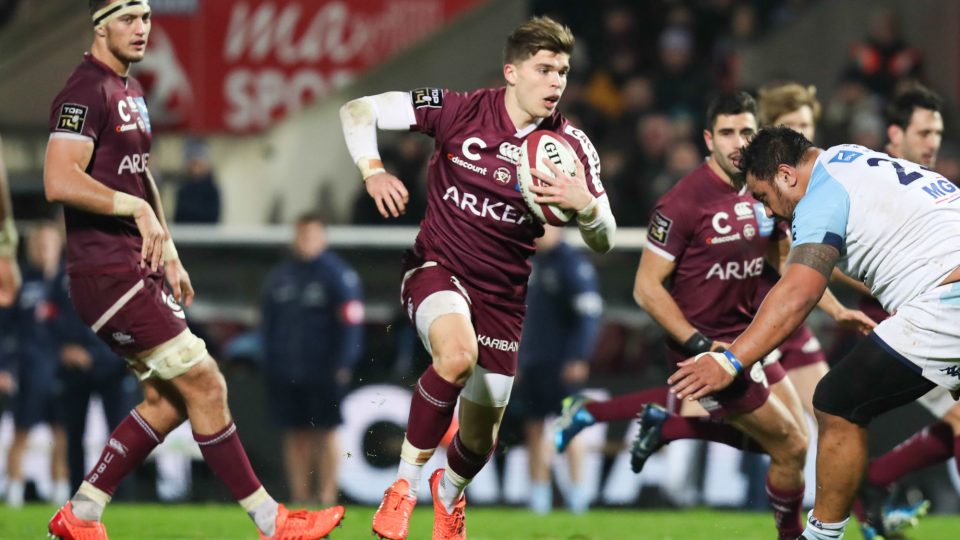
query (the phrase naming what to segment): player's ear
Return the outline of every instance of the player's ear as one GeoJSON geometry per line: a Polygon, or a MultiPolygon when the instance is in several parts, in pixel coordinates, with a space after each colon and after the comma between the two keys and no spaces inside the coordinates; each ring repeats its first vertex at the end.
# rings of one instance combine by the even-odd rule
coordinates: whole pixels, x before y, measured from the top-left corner
{"type": "Polygon", "coordinates": [[[96,36],[103,38],[107,37],[106,36],[106,32],[105,25],[102,25],[104,26],[95,27],[94,31],[96,36]]]}
{"type": "Polygon", "coordinates": [[[887,133],[888,139],[892,145],[897,146],[901,144],[904,133],[903,129],[898,125],[892,124],[887,127],[887,133]]]}
{"type": "Polygon", "coordinates": [[[786,164],[780,164],[777,171],[776,178],[782,178],[786,187],[794,187],[798,181],[797,169],[786,164]]]}
{"type": "Polygon", "coordinates": [[[505,64],[503,68],[503,74],[504,78],[509,85],[515,85],[517,81],[517,67],[513,64],[505,64]]]}
{"type": "Polygon", "coordinates": [[[713,153],[713,143],[712,132],[708,129],[703,129],[703,136],[705,144],[709,152],[713,153]]]}

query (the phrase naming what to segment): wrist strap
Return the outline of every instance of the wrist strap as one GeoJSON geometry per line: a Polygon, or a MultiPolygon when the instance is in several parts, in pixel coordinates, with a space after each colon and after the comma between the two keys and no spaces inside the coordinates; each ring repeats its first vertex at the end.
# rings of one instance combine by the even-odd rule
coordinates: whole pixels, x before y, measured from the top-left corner
{"type": "Polygon", "coordinates": [[[682,345],[683,351],[690,356],[693,356],[710,351],[712,344],[712,340],[711,340],[698,331],[696,331],[682,345]]]}
{"type": "Polygon", "coordinates": [[[162,249],[162,257],[164,261],[171,261],[178,260],[179,256],[173,241],[172,238],[168,238],[163,242],[162,249]]]}
{"type": "Polygon", "coordinates": [[[0,225],[0,257],[9,258],[15,257],[17,253],[17,247],[19,238],[15,223],[12,216],[8,216],[0,225]]]}
{"type": "Polygon", "coordinates": [[[734,354],[728,350],[724,350],[723,355],[730,363],[735,369],[737,374],[742,373],[743,369],[742,363],[738,360],[734,354]]]}
{"type": "Polygon", "coordinates": [[[145,200],[121,191],[115,191],[113,199],[113,208],[112,213],[116,216],[134,216],[136,211],[145,200]]]}
{"type": "Polygon", "coordinates": [[[578,218],[582,219],[585,218],[589,218],[592,213],[597,206],[598,202],[596,197],[592,197],[589,203],[582,208],[583,209],[578,210],[578,218]]]}
{"type": "Polygon", "coordinates": [[[386,172],[382,160],[378,157],[364,157],[357,160],[357,165],[360,170],[363,181],[374,175],[386,172]]]}

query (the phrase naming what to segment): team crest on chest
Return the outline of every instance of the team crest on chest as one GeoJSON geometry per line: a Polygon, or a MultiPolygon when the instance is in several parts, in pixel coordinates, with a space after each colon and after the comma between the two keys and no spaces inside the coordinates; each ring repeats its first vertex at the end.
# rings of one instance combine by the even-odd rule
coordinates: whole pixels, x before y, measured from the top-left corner
{"type": "Polygon", "coordinates": [[[512,180],[512,176],[509,170],[505,167],[498,167],[494,172],[494,179],[499,183],[503,185],[509,184],[512,180]]]}

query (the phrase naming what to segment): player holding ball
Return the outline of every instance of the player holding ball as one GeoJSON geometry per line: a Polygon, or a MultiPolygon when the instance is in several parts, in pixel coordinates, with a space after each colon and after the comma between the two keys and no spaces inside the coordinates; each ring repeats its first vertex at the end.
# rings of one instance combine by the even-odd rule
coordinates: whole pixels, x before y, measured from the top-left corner
{"type": "MultiPolygon", "coordinates": [[[[506,40],[503,71],[506,86],[463,93],[435,88],[378,94],[350,101],[340,109],[346,144],[363,177],[366,189],[385,219],[404,213],[409,193],[401,180],[384,170],[377,146],[376,129],[415,130],[434,137],[436,143],[428,174],[428,204],[414,247],[407,254],[402,273],[401,300],[433,361],[416,383],[396,481],[388,488],[373,521],[373,533],[392,540],[405,539],[423,468],[451,423],[455,405],[460,399],[459,428],[449,447],[446,466],[433,472],[429,483],[434,503],[434,539],[466,539],[464,489],[490,458],[496,446],[498,429],[513,386],[534,239],[544,234],[542,223],[525,203],[518,184],[517,166],[522,157],[521,145],[536,132],[547,131],[550,137],[566,140],[575,152],[573,175],[548,159],[530,170],[535,205],[551,205],[574,213],[582,236],[591,249],[602,254],[612,248],[616,224],[600,179],[599,157],[588,137],[568,122],[556,109],[567,82],[574,39],[569,29],[546,17],[534,17],[515,29],[506,40]]],[[[525,157],[541,154],[530,149],[525,157]]]]}

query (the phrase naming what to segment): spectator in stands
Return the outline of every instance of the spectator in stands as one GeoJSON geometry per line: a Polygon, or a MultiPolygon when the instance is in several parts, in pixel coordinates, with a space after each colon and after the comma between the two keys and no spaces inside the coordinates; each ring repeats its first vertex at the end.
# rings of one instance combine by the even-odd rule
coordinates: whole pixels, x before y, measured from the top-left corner
{"type": "Polygon", "coordinates": [[[851,59],[846,71],[849,76],[864,85],[871,92],[885,98],[890,97],[896,84],[903,79],[917,79],[921,76],[922,66],[922,55],[919,49],[907,43],[902,37],[896,13],[889,9],[880,9],[871,16],[868,36],[862,41],[854,44],[851,51],[851,59]]]}
{"type": "Polygon", "coordinates": [[[685,27],[674,26],[666,28],[661,34],[658,42],[659,60],[660,65],[655,80],[655,92],[658,109],[671,116],[695,117],[704,109],[705,89],[712,87],[707,79],[705,69],[694,60],[695,44],[693,34],[685,27]]]}
{"type": "Polygon", "coordinates": [[[195,140],[187,143],[185,150],[186,175],[177,191],[174,221],[178,223],[191,224],[212,224],[219,223],[221,216],[221,200],[219,188],[215,180],[206,144],[200,141],[195,140]]]}
{"type": "Polygon", "coordinates": [[[338,497],[337,478],[339,454],[335,428],[342,423],[340,401],[361,352],[363,310],[361,286],[357,275],[339,256],[328,249],[324,221],[318,214],[305,214],[296,221],[292,258],[282,263],[271,272],[264,287],[262,303],[262,328],[265,352],[264,361],[272,421],[284,431],[284,459],[292,500],[306,502],[321,501],[324,506],[333,504],[338,497]],[[310,490],[315,471],[320,471],[316,491],[310,490]]]}
{"type": "MultiPolygon", "coordinates": [[[[0,145],[0,307],[9,307],[15,298],[21,279],[17,261],[18,236],[13,214],[5,165],[2,154],[2,145],[0,145]]],[[[2,392],[4,384],[0,381],[0,392],[2,392]]]]}
{"type": "Polygon", "coordinates": [[[13,407],[15,430],[7,458],[8,483],[6,501],[9,506],[16,508],[23,505],[25,491],[22,462],[31,429],[37,424],[48,423],[53,435],[51,470],[53,487],[48,499],[59,504],[70,497],[66,459],[66,436],[62,426],[58,376],[59,354],[52,331],[52,323],[56,315],[56,306],[53,301],[56,278],[61,271],[62,237],[58,228],[53,222],[42,222],[34,227],[27,240],[27,264],[24,269],[23,282],[18,299],[10,314],[16,342],[15,356],[17,387],[13,407]]]}
{"type": "MultiPolygon", "coordinates": [[[[576,249],[563,241],[563,229],[546,226],[544,235],[536,240],[537,254],[534,258],[527,299],[527,316],[520,345],[518,402],[525,418],[526,443],[530,457],[529,470],[531,479],[530,510],[543,515],[551,510],[553,489],[550,480],[550,464],[553,453],[551,442],[545,438],[545,420],[548,415],[559,414],[564,397],[579,392],[589,375],[589,358],[598,337],[602,304],[595,269],[587,258],[576,249]]],[[[567,458],[573,487],[565,496],[566,505],[573,513],[585,512],[589,502],[581,482],[580,467],[584,452],[578,447],[567,447],[567,458]]]]}

